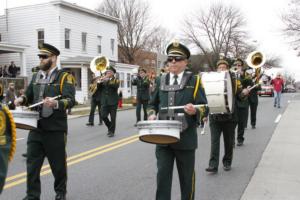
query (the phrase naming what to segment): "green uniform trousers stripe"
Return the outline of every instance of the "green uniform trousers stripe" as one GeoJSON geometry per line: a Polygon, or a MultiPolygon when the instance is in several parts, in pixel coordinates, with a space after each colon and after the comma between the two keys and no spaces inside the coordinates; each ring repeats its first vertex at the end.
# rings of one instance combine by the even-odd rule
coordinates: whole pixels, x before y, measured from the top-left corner
{"type": "Polygon", "coordinates": [[[156,200],[171,200],[171,192],[174,160],[176,160],[176,163],[179,177],[181,192],[181,200],[194,200],[195,184],[195,173],[194,169],[195,161],[195,150],[185,150],[173,149],[168,146],[157,146],[156,149],[157,166],[158,170],[157,175],[157,181],[156,200]]]}

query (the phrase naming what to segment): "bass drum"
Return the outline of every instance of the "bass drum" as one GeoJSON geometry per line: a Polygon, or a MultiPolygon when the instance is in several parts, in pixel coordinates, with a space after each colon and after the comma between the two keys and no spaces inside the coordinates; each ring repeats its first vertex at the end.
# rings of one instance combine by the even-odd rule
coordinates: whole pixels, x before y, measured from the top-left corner
{"type": "Polygon", "coordinates": [[[231,77],[229,72],[221,71],[223,72],[205,72],[201,73],[201,78],[206,95],[208,103],[209,111],[212,114],[233,113],[234,96],[232,86],[232,82],[231,77]]]}
{"type": "Polygon", "coordinates": [[[180,134],[182,126],[182,124],[180,121],[172,120],[152,120],[148,121],[141,121],[137,123],[137,126],[139,134],[139,139],[144,142],[155,144],[169,144],[178,142],[180,139],[180,134]]]}

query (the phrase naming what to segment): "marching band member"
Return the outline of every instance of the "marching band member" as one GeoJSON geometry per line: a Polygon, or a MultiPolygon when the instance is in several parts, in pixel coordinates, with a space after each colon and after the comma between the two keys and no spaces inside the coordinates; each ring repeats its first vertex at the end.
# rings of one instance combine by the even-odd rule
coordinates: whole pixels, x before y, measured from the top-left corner
{"type": "MultiPolygon", "coordinates": [[[[95,91],[92,91],[91,103],[91,107],[89,117],[88,123],[85,125],[90,126],[94,126],[94,114],[97,107],[98,107],[99,123],[98,125],[102,125],[103,123],[102,117],[101,114],[101,92],[100,83],[97,83],[97,78],[93,77],[92,84],[91,82],[90,88],[90,92],[93,87],[96,87],[95,91]]],[[[95,76],[94,73],[93,76],[95,76]]]]}
{"type": "Polygon", "coordinates": [[[150,85],[150,81],[146,73],[147,73],[145,69],[139,69],[138,76],[134,79],[132,81],[132,85],[136,85],[137,87],[137,94],[136,98],[137,102],[136,109],[136,122],[137,124],[140,120],[141,122],[141,107],[143,107],[144,115],[144,120],[147,120],[147,110],[148,102],[150,98],[150,90],[149,92],[150,85]]]}
{"type": "Polygon", "coordinates": [[[245,127],[247,126],[247,122],[249,111],[249,103],[248,99],[249,93],[251,91],[247,90],[253,85],[252,83],[252,79],[251,74],[248,74],[244,65],[244,63],[241,59],[237,59],[234,64],[234,65],[238,67],[240,74],[239,78],[238,78],[241,83],[242,89],[246,89],[244,91],[246,92],[243,98],[236,98],[237,110],[238,120],[236,126],[237,124],[237,146],[242,146],[245,138],[244,137],[245,127]]]}
{"type": "MultiPolygon", "coordinates": [[[[224,155],[222,160],[223,164],[223,170],[227,171],[231,170],[231,166],[233,157],[233,144],[234,138],[235,126],[237,119],[236,105],[234,102],[232,113],[212,114],[209,115],[209,121],[211,136],[211,149],[209,162],[209,166],[206,170],[207,172],[216,173],[218,172],[219,161],[220,147],[220,137],[223,132],[224,148],[224,155]]],[[[234,96],[233,98],[241,98],[241,95],[247,95],[245,90],[244,92],[245,94],[241,94],[241,86],[240,81],[236,80],[235,75],[231,72],[229,70],[229,65],[227,61],[221,58],[217,63],[217,71],[229,71],[232,84],[232,89],[234,96]]]]}
{"type": "Polygon", "coordinates": [[[108,133],[106,134],[110,137],[113,137],[115,134],[116,124],[116,120],[118,101],[118,90],[120,82],[119,79],[115,78],[114,75],[116,72],[115,68],[111,67],[113,66],[108,66],[105,73],[105,80],[104,80],[100,83],[101,97],[101,115],[104,122],[108,129],[108,133]],[[110,115],[110,119],[109,121],[108,115],[110,115]]]}
{"type": "Polygon", "coordinates": [[[55,200],[65,200],[67,191],[67,174],[66,151],[66,140],[68,128],[67,125],[67,117],[66,110],[75,104],[75,86],[74,79],[72,75],[62,70],[59,70],[57,66],[57,58],[61,52],[57,48],[49,44],[43,43],[39,48],[40,70],[34,74],[30,83],[24,95],[15,100],[15,105],[32,104],[43,101],[42,105],[37,107],[37,110],[40,114],[40,118],[36,129],[30,130],[27,142],[27,158],[26,162],[27,168],[27,195],[23,200],[40,199],[41,192],[40,173],[45,157],[47,157],[55,180],[54,183],[54,189],[56,193],[55,200]],[[60,95],[62,97],[58,100],[51,98],[60,95]]]}
{"type": "MultiPolygon", "coordinates": [[[[11,161],[15,152],[16,146],[16,129],[12,114],[10,112],[8,108],[9,107],[3,106],[5,105],[0,104],[0,193],[1,195],[4,186],[7,173],[8,167],[9,162],[11,161]]],[[[0,90],[0,96],[3,96],[3,90],[0,90]]],[[[2,87],[1,83],[0,87],[2,87]]]]}
{"type": "Polygon", "coordinates": [[[194,168],[195,164],[195,151],[197,147],[197,122],[199,121],[200,113],[200,109],[196,109],[193,105],[198,104],[207,104],[205,93],[199,75],[195,76],[190,72],[186,71],[186,67],[190,56],[190,52],[188,48],[182,44],[177,42],[175,42],[168,45],[167,49],[169,72],[158,77],[156,86],[151,98],[148,110],[148,120],[152,120],[156,119],[156,114],[159,114],[159,119],[161,120],[174,119],[182,122],[182,131],[180,134],[180,140],[179,142],[167,145],[156,145],[157,170],[157,181],[156,200],[171,200],[171,192],[174,160],[176,162],[181,188],[181,199],[194,199],[195,191],[195,172],[194,168]],[[172,110],[160,110],[161,107],[180,106],[184,105],[184,109],[172,110]]]}

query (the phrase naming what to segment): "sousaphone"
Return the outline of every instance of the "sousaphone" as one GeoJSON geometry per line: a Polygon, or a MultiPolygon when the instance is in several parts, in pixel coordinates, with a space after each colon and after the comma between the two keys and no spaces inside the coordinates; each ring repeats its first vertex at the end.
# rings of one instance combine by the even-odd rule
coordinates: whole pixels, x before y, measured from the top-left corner
{"type": "Polygon", "coordinates": [[[107,68],[109,65],[109,61],[107,57],[103,56],[98,56],[94,58],[93,59],[90,63],[90,69],[95,75],[95,77],[93,83],[90,85],[89,90],[92,95],[96,92],[97,88],[98,79],[100,82],[102,77],[103,79],[103,74],[106,72],[107,68]]]}

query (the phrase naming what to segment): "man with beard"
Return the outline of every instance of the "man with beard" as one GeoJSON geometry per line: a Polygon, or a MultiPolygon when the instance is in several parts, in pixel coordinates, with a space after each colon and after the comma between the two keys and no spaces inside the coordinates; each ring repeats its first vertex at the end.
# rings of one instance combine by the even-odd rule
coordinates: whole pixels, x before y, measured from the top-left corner
{"type": "Polygon", "coordinates": [[[44,43],[39,47],[40,51],[38,55],[40,60],[40,70],[34,74],[25,94],[15,100],[15,105],[26,104],[34,104],[43,101],[42,105],[34,107],[35,110],[40,113],[40,117],[37,128],[30,130],[27,142],[27,196],[22,200],[39,200],[41,192],[40,173],[45,157],[47,157],[55,180],[54,187],[56,194],[55,200],[66,200],[66,194],[67,172],[66,165],[66,152],[67,120],[66,110],[74,105],[75,101],[75,91],[74,80],[72,75],[62,70],[59,70],[57,66],[57,58],[61,52],[57,48],[49,44],[44,43]]]}

